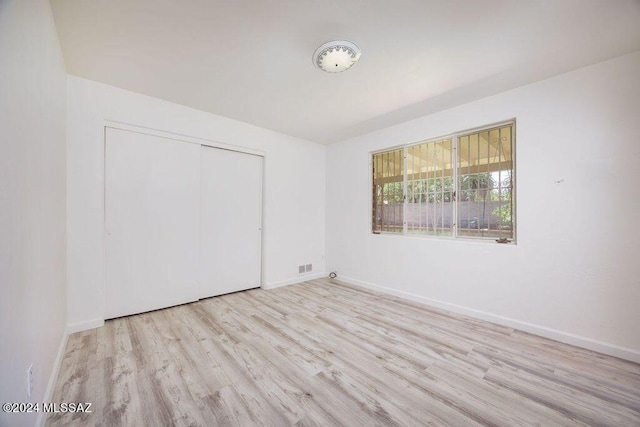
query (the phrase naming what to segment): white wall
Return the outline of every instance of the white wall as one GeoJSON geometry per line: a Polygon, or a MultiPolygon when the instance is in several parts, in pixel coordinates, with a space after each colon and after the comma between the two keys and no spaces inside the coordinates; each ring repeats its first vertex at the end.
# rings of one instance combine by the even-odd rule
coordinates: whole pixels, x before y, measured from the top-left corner
{"type": "Polygon", "coordinates": [[[337,270],[340,276],[361,284],[382,287],[391,292],[471,314],[639,361],[640,357],[640,264],[637,259],[640,246],[640,51],[631,54],[349,140],[329,147],[327,154],[327,271],[337,270]],[[370,230],[370,193],[368,155],[369,151],[447,134],[508,119],[517,117],[517,246],[438,239],[371,235],[370,230]]]}
{"type": "MultiPolygon", "coordinates": [[[[65,208],[66,193],[65,170],[66,157],[65,124],[66,92],[66,74],[49,4],[47,0],[1,0],[0,6],[0,402],[42,402],[56,363],[56,356],[65,337],[66,315],[65,254],[66,229],[65,208]],[[26,397],[26,370],[33,362],[34,386],[31,400],[26,397]]],[[[36,421],[36,413],[20,415],[0,413],[0,425],[33,425],[36,421]]]]}
{"type": "Polygon", "coordinates": [[[263,284],[274,286],[298,279],[297,265],[313,262],[315,272],[324,272],[325,214],[325,147],[247,124],[69,75],[68,80],[68,154],[67,158],[68,174],[68,314],[71,331],[99,325],[104,314],[104,122],[109,120],[265,151],[264,270],[263,284]]]}

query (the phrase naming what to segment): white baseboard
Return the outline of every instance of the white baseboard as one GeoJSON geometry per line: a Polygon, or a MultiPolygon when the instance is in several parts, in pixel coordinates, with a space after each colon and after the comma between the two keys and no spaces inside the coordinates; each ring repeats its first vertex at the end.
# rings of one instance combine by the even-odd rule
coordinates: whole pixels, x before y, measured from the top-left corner
{"type": "Polygon", "coordinates": [[[262,288],[268,290],[284,286],[300,283],[310,280],[315,280],[320,278],[327,277],[327,273],[323,272],[320,273],[304,274],[285,281],[269,283],[265,284],[262,288]]]}
{"type": "MultiPolygon", "coordinates": [[[[60,370],[62,361],[64,356],[69,334],[69,329],[67,328],[64,332],[49,379],[42,401],[47,403],[52,401],[53,393],[60,370]]],[[[44,425],[47,414],[43,412],[39,412],[35,425],[39,427],[44,425]]]]}
{"type": "Polygon", "coordinates": [[[73,324],[69,325],[67,329],[69,334],[100,327],[104,325],[104,319],[95,319],[87,321],[73,324]]]}
{"type": "Polygon", "coordinates": [[[640,351],[596,340],[554,329],[470,308],[389,288],[347,277],[341,276],[337,280],[353,285],[381,292],[442,309],[509,327],[568,344],[638,363],[640,363],[640,351]]]}

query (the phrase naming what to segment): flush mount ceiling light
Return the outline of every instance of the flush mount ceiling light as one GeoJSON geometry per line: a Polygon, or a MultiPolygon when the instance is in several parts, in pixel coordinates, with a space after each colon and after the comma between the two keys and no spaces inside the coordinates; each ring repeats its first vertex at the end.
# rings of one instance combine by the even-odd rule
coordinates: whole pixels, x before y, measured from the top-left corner
{"type": "Polygon", "coordinates": [[[361,50],[356,44],[348,41],[341,40],[326,42],[316,50],[313,56],[313,61],[316,67],[326,72],[333,73],[338,73],[347,70],[357,62],[361,55],[361,50]]]}

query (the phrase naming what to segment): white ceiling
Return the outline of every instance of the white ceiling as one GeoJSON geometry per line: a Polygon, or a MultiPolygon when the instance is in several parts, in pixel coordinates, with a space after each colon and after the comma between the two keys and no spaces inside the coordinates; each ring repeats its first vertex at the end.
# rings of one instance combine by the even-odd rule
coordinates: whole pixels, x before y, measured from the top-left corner
{"type": "Polygon", "coordinates": [[[640,0],[217,0],[51,0],[68,73],[178,103],[320,143],[329,144],[626,53],[640,49],[640,0]],[[361,60],[351,70],[336,74],[323,73],[313,66],[311,57],[316,47],[333,38],[355,41],[363,51],[361,60]]]}

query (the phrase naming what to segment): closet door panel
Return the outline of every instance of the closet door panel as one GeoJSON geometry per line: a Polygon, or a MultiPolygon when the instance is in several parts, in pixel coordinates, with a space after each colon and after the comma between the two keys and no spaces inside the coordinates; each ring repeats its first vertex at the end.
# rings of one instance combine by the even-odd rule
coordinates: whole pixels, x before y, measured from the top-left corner
{"type": "Polygon", "coordinates": [[[261,283],[262,178],[263,158],[259,156],[202,146],[201,239],[201,298],[259,287],[261,283]]]}
{"type": "Polygon", "coordinates": [[[105,189],[106,273],[106,319],[143,312],[197,300],[198,295],[200,200],[200,145],[123,130],[107,128],[106,138],[105,189]]]}

